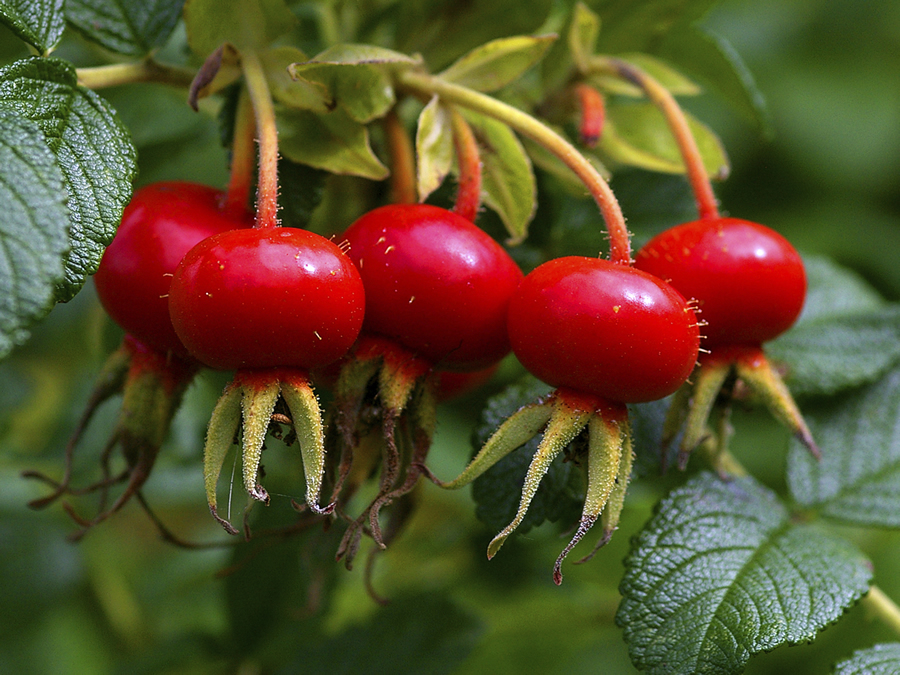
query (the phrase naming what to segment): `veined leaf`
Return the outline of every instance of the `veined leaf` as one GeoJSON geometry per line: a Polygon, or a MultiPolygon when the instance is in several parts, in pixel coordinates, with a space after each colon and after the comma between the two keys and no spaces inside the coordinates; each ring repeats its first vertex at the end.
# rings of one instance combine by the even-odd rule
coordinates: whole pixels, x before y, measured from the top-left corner
{"type": "Polygon", "coordinates": [[[56,285],[64,278],[63,258],[68,248],[67,227],[69,221],[63,178],[54,153],[48,148],[43,134],[36,124],[7,109],[0,109],[0,200],[4,213],[0,223],[0,286],[5,290],[0,296],[0,358],[7,356],[11,350],[27,339],[29,326],[52,309],[56,285]]]}
{"type": "Polygon", "coordinates": [[[482,186],[485,203],[499,215],[511,237],[511,243],[521,242],[527,235],[527,229],[536,208],[536,183],[530,159],[519,140],[507,125],[477,113],[467,111],[463,113],[470,123],[481,150],[482,167],[482,186]]]}
{"type": "Polygon", "coordinates": [[[876,291],[854,273],[823,258],[805,257],[804,262],[807,274],[808,292],[803,311],[796,325],[777,339],[766,344],[766,352],[773,360],[786,367],[786,380],[795,395],[812,394],[832,394],[844,389],[876,381],[900,361],[900,306],[889,305],[876,291]]]}
{"type": "Polygon", "coordinates": [[[6,25],[23,40],[34,47],[40,54],[45,54],[55,47],[62,35],[65,27],[64,0],[0,0],[0,21],[6,25]]]}
{"type": "Polygon", "coordinates": [[[390,174],[371,149],[367,128],[338,111],[324,115],[319,115],[305,111],[293,110],[283,112],[279,117],[280,149],[284,156],[292,161],[339,174],[354,175],[375,180],[382,180],[390,174]]]}
{"type": "Polygon", "coordinates": [[[390,79],[387,73],[376,65],[362,64],[335,64],[329,63],[315,64],[307,62],[303,64],[294,64],[289,69],[292,78],[311,96],[318,92],[322,94],[322,102],[328,110],[339,108],[357,122],[364,124],[384,116],[394,104],[396,98],[390,79]]]}
{"type": "Polygon", "coordinates": [[[824,515],[846,521],[867,525],[900,527],[900,369],[895,368],[880,381],[863,389],[806,409],[803,413],[822,452],[821,461],[809,460],[793,443],[788,459],[788,477],[791,490],[800,505],[818,510],[824,515]]]}
{"type": "Polygon", "coordinates": [[[298,21],[283,0],[187,0],[184,7],[184,14],[189,44],[193,52],[204,59],[224,43],[230,43],[238,49],[262,49],[267,47],[277,38],[293,29],[298,21]]]}
{"type": "MultiPolygon", "coordinates": [[[[613,105],[607,106],[607,122],[599,145],[604,154],[618,162],[654,171],[673,173],[683,173],[685,169],[676,143],[662,113],[651,102],[613,105]]],[[[708,127],[691,116],[687,114],[688,123],[695,138],[708,175],[720,179],[726,177],[730,170],[729,162],[721,143],[718,138],[708,127]]]]}
{"type": "Polygon", "coordinates": [[[834,675],[894,675],[900,671],[900,643],[887,643],[885,644],[878,644],[870,648],[856,651],[850,658],[837,664],[834,671],[834,675]]]}
{"type": "Polygon", "coordinates": [[[162,45],[169,37],[181,15],[184,0],[65,0],[65,12],[67,20],[87,38],[115,52],[132,55],[143,55],[162,45]]]}
{"type": "Polygon", "coordinates": [[[312,82],[291,76],[290,71],[292,64],[306,60],[305,54],[297,48],[285,46],[269,50],[263,53],[261,57],[271,92],[275,100],[289,107],[321,113],[327,113],[334,105],[333,99],[326,85],[320,82],[312,82]]]}
{"type": "Polygon", "coordinates": [[[740,673],[752,654],[784,644],[812,640],[819,630],[835,620],[867,591],[872,573],[866,558],[850,544],[813,526],[796,524],[774,493],[748,477],[725,482],[710,474],[701,474],[671,493],[636,540],[626,562],[626,572],[619,590],[624,594],[615,620],[623,628],[633,662],[641,670],[654,675],[691,673],[716,675],[740,673]]]}
{"type": "Polygon", "coordinates": [[[56,157],[57,164],[62,173],[68,201],[71,249],[66,262],[65,279],[57,291],[59,301],[65,301],[74,296],[83,285],[87,276],[96,271],[106,245],[112,240],[132,191],[132,183],[137,172],[136,155],[127,130],[104,99],[91,91],[77,86],[75,72],[69,64],[55,59],[32,58],[19,61],[0,70],[0,110],[13,112],[35,122],[44,135],[46,144],[56,157]]]}
{"type": "Polygon", "coordinates": [[[556,35],[518,36],[494,40],[478,47],[463,56],[439,75],[442,79],[483,92],[492,92],[500,89],[514,81],[541,59],[556,39],[556,35]]]}
{"type": "Polygon", "coordinates": [[[305,67],[313,67],[324,64],[341,65],[360,65],[364,64],[375,65],[412,65],[419,64],[419,60],[402,53],[385,48],[371,45],[347,44],[341,44],[333,46],[318,54],[308,62],[297,65],[297,72],[302,72],[305,67]]]}
{"type": "Polygon", "coordinates": [[[451,170],[453,163],[454,152],[452,134],[452,128],[449,111],[441,105],[438,98],[434,97],[423,109],[419,116],[416,137],[417,175],[417,188],[419,201],[424,202],[430,194],[440,186],[451,170]]]}

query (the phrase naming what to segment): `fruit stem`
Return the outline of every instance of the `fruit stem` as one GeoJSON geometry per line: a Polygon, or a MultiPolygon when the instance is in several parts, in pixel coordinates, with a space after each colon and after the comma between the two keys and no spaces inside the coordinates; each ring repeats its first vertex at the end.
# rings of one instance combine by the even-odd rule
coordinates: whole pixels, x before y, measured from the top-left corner
{"type": "Polygon", "coordinates": [[[876,585],[870,585],[869,591],[862,599],[863,604],[884,623],[890,627],[895,633],[900,634],[900,607],[876,585]]]}
{"type": "Polygon", "coordinates": [[[393,203],[404,204],[413,204],[417,202],[415,175],[415,155],[411,140],[398,115],[393,107],[384,118],[382,122],[390,157],[391,175],[391,198],[393,203]]]}
{"type": "Polygon", "coordinates": [[[461,113],[455,108],[451,108],[450,113],[454,144],[459,169],[458,180],[458,190],[453,211],[470,222],[475,222],[481,202],[482,168],[479,149],[472,129],[461,113]]]}
{"type": "Polygon", "coordinates": [[[503,122],[516,131],[530,138],[558,157],[583,182],[598,205],[606,224],[610,240],[610,258],[613,263],[631,264],[630,238],[620,206],[612,191],[602,176],[578,150],[556,132],[530,115],[514,107],[481,93],[427,74],[407,70],[396,73],[397,80],[400,85],[418,94],[429,97],[436,95],[448,102],[473,110],[503,122]]]}
{"type": "Polygon", "coordinates": [[[151,58],[148,58],[134,62],[76,69],[78,84],[91,89],[98,89],[138,82],[157,82],[185,88],[189,88],[196,74],[190,69],[160,64],[151,58]]]}
{"type": "Polygon", "coordinates": [[[251,102],[246,90],[242,89],[238,99],[232,144],[232,150],[230,178],[225,200],[225,209],[236,216],[246,213],[252,183],[254,166],[254,147],[255,135],[253,110],[251,102]]]}
{"type": "Polygon", "coordinates": [[[274,107],[263,67],[256,53],[251,50],[241,53],[241,64],[256,120],[257,137],[259,144],[259,161],[257,193],[257,216],[256,227],[275,227],[279,225],[277,216],[278,204],[278,139],[274,107]]]}
{"type": "Polygon", "coordinates": [[[715,218],[719,216],[718,207],[714,192],[695,138],[690,128],[685,114],[672,94],[654,78],[635,65],[613,57],[596,56],[591,60],[590,73],[611,73],[639,87],[664,115],[678,146],[686,168],[687,176],[696,200],[700,218],[715,218]]]}

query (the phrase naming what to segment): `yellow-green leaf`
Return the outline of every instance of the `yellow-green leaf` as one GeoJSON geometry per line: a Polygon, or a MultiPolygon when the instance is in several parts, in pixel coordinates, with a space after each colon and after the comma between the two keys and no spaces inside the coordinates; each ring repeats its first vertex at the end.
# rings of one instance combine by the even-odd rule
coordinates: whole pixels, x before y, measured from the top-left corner
{"type": "Polygon", "coordinates": [[[454,154],[450,114],[435,96],[423,109],[419,116],[416,137],[417,171],[417,185],[419,201],[423,201],[440,186],[452,168],[454,154]]]}
{"type": "Polygon", "coordinates": [[[232,43],[238,50],[251,49],[260,50],[270,45],[275,39],[291,30],[298,21],[283,0],[187,0],[184,9],[184,16],[190,48],[203,59],[225,42],[232,43]]]}
{"type": "Polygon", "coordinates": [[[656,80],[674,95],[692,96],[701,93],[702,89],[694,82],[667,63],[655,57],[641,53],[631,53],[618,56],[620,59],[636,66],[656,80]]]}
{"type": "Polygon", "coordinates": [[[497,39],[480,46],[464,55],[439,75],[442,79],[483,92],[490,92],[498,90],[517,79],[542,58],[556,39],[555,34],[541,36],[519,36],[497,39]]]}
{"type": "Polygon", "coordinates": [[[306,56],[302,51],[294,47],[284,46],[267,51],[261,57],[273,99],[287,106],[326,114],[333,106],[333,100],[327,86],[322,83],[292,77],[289,71],[291,65],[305,60],[306,56]]]}
{"type": "Polygon", "coordinates": [[[585,73],[588,69],[590,57],[594,54],[601,23],[600,17],[591,10],[584,3],[579,2],[574,9],[568,35],[568,41],[574,63],[579,70],[585,73]]]}

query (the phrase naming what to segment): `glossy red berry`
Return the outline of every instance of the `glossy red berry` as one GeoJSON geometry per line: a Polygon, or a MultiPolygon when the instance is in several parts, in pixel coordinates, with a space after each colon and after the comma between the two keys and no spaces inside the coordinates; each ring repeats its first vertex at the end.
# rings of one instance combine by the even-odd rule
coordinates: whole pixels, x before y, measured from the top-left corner
{"type": "Polygon", "coordinates": [[[252,225],[252,214],[234,214],[221,209],[224,193],[212,187],[186,182],[162,182],[149,185],[138,190],[125,210],[115,237],[105,252],[94,280],[99,299],[109,315],[129,334],[161,353],[173,352],[182,357],[188,357],[187,352],[175,333],[170,320],[167,299],[173,272],[187,251],[203,239],[218,233],[252,225]]]}
{"type": "Polygon", "coordinates": [[[477,226],[452,212],[429,205],[396,204],[377,208],[358,219],[344,234],[350,256],[359,269],[366,289],[365,332],[390,338],[420,356],[445,369],[477,370],[501,359],[509,350],[505,321],[509,300],[522,277],[522,272],[502,247],[477,226]]]}
{"type": "Polygon", "coordinates": [[[686,297],[697,299],[700,318],[707,324],[703,329],[705,344],[711,347],[737,345],[758,346],[784,332],[796,321],[802,309],[806,291],[806,278],[802,259],[792,245],[780,234],[762,225],[734,218],[711,218],[685,223],[665,231],[650,240],[637,254],[635,266],[668,281],[686,297]]]}
{"type": "Polygon", "coordinates": [[[206,239],[189,251],[175,272],[170,291],[169,308],[175,330],[191,354],[202,363],[217,369],[292,367],[308,369],[325,365],[342,357],[354,343],[362,325],[365,305],[365,293],[357,269],[334,243],[316,234],[299,229],[275,227],[230,231],[206,239]]]}
{"type": "Polygon", "coordinates": [[[699,344],[699,330],[693,311],[677,291],[656,277],[626,265],[615,264],[603,259],[572,256],[552,260],[540,266],[524,278],[510,304],[508,323],[512,349],[525,368],[548,384],[599,396],[611,402],[630,403],[655,400],[672,393],[684,382],[695,366],[699,344]]]}

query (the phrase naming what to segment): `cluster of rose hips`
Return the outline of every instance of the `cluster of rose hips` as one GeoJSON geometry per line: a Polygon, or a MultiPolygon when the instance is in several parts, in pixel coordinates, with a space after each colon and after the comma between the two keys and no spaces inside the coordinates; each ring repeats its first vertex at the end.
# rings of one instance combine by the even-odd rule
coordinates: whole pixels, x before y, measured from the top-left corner
{"type": "MultiPolygon", "coordinates": [[[[565,257],[544,263],[525,276],[502,247],[473,223],[448,210],[424,204],[395,204],[370,211],[333,240],[295,228],[255,227],[251,214],[227,209],[222,192],[189,183],[160,183],[138,190],[95,278],[101,303],[126,333],[125,343],[107,366],[84,422],[99,402],[121,391],[125,395],[119,427],[103,457],[104,479],[86,489],[106,491],[117,482],[127,482],[119,499],[91,520],[79,519],[86,528],[112,514],[142,488],[185,388],[201,367],[236,372],[211,417],[204,459],[206,489],[212,514],[233,534],[239,531],[217,512],[217,483],[226,454],[237,440],[242,450],[243,485],[251,500],[268,502],[259,467],[266,437],[286,423],[301,449],[306,495],[294,505],[325,517],[335,511],[350,523],[339,554],[352,559],[364,531],[382,545],[396,527],[384,533],[378,517],[383,507],[409,496],[422,473],[433,433],[439,382],[458,373],[476,382],[511,350],[528,371],[557,389],[546,399],[524,407],[503,424],[449,488],[465,485],[538,432],[544,437],[526,476],[517,518],[490,543],[491,557],[521,520],[549,464],[563,450],[586,468],[586,500],[578,530],[556,565],[556,581],[562,559],[600,517],[604,543],[616,527],[631,469],[632,452],[626,404],[653,401],[679,391],[668,426],[672,438],[686,422],[681,458],[712,436],[706,422],[730,377],[745,380],[814,448],[793,402],[761,351],[761,344],[786,330],[800,314],[806,290],[802,261],[788,242],[764,226],[730,218],[705,218],[667,230],[640,249],[635,265],[588,257],[565,257]],[[342,512],[350,497],[374,472],[381,463],[376,497],[356,519],[342,512]],[[335,388],[333,403],[323,423],[312,383],[330,380],[335,388]],[[108,470],[114,445],[120,444],[128,467],[118,476],[108,470]],[[703,351],[693,384],[684,385],[703,351]],[[320,504],[324,486],[331,486],[327,505],[320,504]]],[[[67,476],[39,506],[76,491],[68,485],[67,476]]]]}

